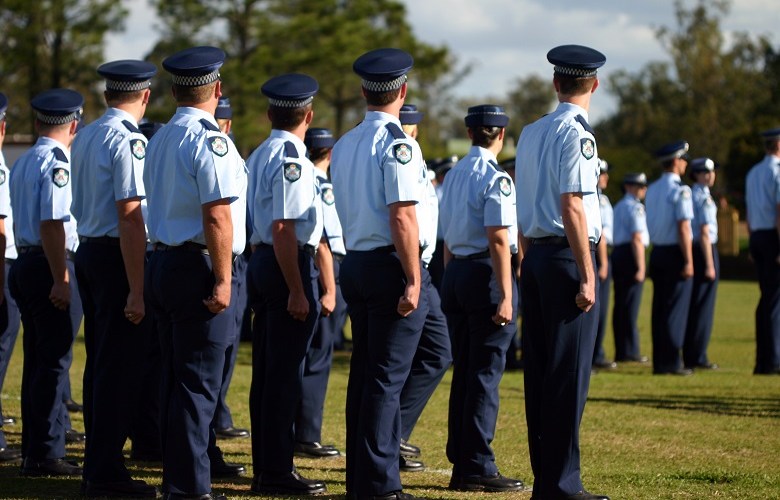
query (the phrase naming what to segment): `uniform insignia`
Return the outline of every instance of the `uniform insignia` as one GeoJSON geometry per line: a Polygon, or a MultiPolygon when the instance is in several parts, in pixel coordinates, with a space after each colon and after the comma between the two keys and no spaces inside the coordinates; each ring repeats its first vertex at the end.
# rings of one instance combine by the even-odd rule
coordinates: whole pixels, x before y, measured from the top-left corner
{"type": "Polygon", "coordinates": [[[298,180],[301,176],[301,168],[299,164],[293,163],[286,163],[284,166],[284,178],[290,182],[294,182],[298,180]]]}
{"type": "Polygon", "coordinates": [[[405,164],[409,163],[412,159],[412,149],[408,144],[402,143],[395,146],[393,151],[395,157],[401,164],[405,164]]]}
{"type": "Polygon", "coordinates": [[[64,168],[56,168],[52,170],[52,175],[53,183],[58,187],[63,187],[67,185],[69,181],[69,171],[64,168]]]}
{"type": "Polygon", "coordinates": [[[5,183],[6,179],[6,174],[4,170],[0,170],[0,185],[2,185],[5,183]]]}
{"type": "Polygon", "coordinates": [[[688,199],[691,198],[691,193],[689,190],[685,189],[683,189],[682,192],[682,196],[684,199],[688,199]]]}
{"type": "Polygon", "coordinates": [[[335,201],[335,197],[332,188],[326,188],[328,187],[324,188],[322,194],[322,198],[325,204],[331,206],[329,205],[333,205],[335,201]]]}
{"type": "Polygon", "coordinates": [[[643,205],[639,204],[636,209],[636,213],[640,216],[645,214],[645,209],[643,205]]]}
{"type": "Polygon", "coordinates": [[[582,138],[581,141],[581,152],[584,157],[588,160],[592,159],[595,154],[595,144],[592,139],[588,138],[582,138]]]}
{"type": "Polygon", "coordinates": [[[130,144],[132,155],[137,159],[142,161],[145,157],[145,145],[143,141],[139,139],[136,139],[132,141],[131,140],[130,144]]]}
{"type": "Polygon", "coordinates": [[[499,188],[502,195],[506,196],[510,196],[512,192],[511,185],[508,178],[504,177],[502,177],[499,181],[499,188]]]}
{"type": "Polygon", "coordinates": [[[225,156],[228,152],[228,145],[226,140],[222,137],[218,136],[213,137],[209,138],[209,142],[212,152],[216,155],[220,157],[225,156]]]}

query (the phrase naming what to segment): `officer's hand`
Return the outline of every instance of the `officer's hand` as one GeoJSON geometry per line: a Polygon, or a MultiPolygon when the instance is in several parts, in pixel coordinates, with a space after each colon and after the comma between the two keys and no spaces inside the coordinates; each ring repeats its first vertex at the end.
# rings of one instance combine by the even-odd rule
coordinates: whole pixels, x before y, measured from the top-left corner
{"type": "Polygon", "coordinates": [[[329,293],[323,294],[320,298],[321,310],[321,314],[325,317],[329,316],[335,308],[336,302],[336,296],[334,291],[329,293]]]}
{"type": "Polygon", "coordinates": [[[681,275],[683,279],[688,279],[692,277],[694,273],[693,266],[692,262],[687,262],[684,266],[681,272],[681,275]]]}
{"type": "Polygon", "coordinates": [[[591,282],[580,282],[580,292],[576,295],[575,300],[577,307],[586,312],[588,312],[596,302],[595,291],[595,284],[591,282]]]}
{"type": "Polygon", "coordinates": [[[69,283],[65,282],[56,283],[52,286],[49,298],[52,303],[57,309],[64,310],[69,306],[71,299],[71,293],[69,283]]]}
{"type": "Polygon", "coordinates": [[[714,266],[711,266],[705,269],[704,278],[709,281],[714,281],[716,277],[714,266]]]}
{"type": "Polygon", "coordinates": [[[634,278],[635,283],[640,283],[644,281],[645,279],[645,273],[643,270],[639,270],[635,273],[634,278]]]}
{"type": "Polygon", "coordinates": [[[212,296],[202,301],[211,313],[217,314],[223,312],[230,305],[231,287],[230,281],[223,282],[216,282],[213,288],[212,296]]]}
{"type": "Polygon", "coordinates": [[[498,303],[496,310],[496,314],[492,316],[492,321],[496,324],[503,327],[508,323],[512,321],[513,311],[512,304],[510,299],[503,299],[498,303]]]}
{"type": "Polygon", "coordinates": [[[420,290],[419,286],[411,285],[407,285],[403,296],[399,298],[397,309],[398,314],[405,318],[414,311],[418,306],[420,290]]]}
{"type": "Polygon", "coordinates": [[[143,299],[143,294],[133,293],[128,294],[128,295],[124,311],[126,319],[136,325],[142,321],[145,315],[145,307],[143,299]]]}
{"type": "Polygon", "coordinates": [[[605,265],[598,268],[598,277],[601,282],[603,282],[607,279],[608,275],[608,269],[609,269],[607,265],[605,265]]]}
{"type": "Polygon", "coordinates": [[[305,321],[309,313],[309,304],[308,300],[303,292],[290,292],[288,299],[288,303],[287,312],[295,319],[301,321],[305,321]]]}

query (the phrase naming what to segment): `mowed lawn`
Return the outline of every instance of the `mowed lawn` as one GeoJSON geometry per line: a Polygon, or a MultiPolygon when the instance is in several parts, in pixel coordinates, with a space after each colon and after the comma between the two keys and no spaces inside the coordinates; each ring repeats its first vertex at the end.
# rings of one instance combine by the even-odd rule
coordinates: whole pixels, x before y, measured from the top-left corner
{"type": "MultiPolygon", "coordinates": [[[[754,310],[759,296],[756,282],[721,282],[709,358],[722,366],[718,371],[696,373],[693,377],[653,376],[649,365],[622,364],[617,371],[594,373],[581,429],[583,477],[589,491],[608,494],[613,499],[780,499],[780,376],[752,376],[754,357],[754,310]]],[[[425,498],[530,498],[530,488],[523,493],[486,495],[448,491],[450,465],[444,453],[447,434],[447,406],[450,384],[449,373],[433,396],[410,441],[421,446],[428,471],[401,475],[407,491],[425,498]]],[[[498,466],[504,475],[522,478],[530,485],[532,476],[528,458],[522,371],[505,374],[501,387],[501,408],[494,444],[498,466]]],[[[0,464],[0,498],[78,498],[79,479],[27,479],[18,477],[18,466],[0,464]]],[[[322,441],[345,448],[344,403],[349,361],[348,353],[336,353],[329,389],[322,441]]],[[[229,400],[237,426],[249,426],[248,397],[251,374],[250,345],[242,345],[229,400]]],[[[325,460],[296,459],[297,466],[305,476],[327,480],[330,498],[344,497],[344,457],[325,460]]],[[[5,414],[20,417],[21,342],[18,343],[2,395],[5,414]]],[[[219,441],[229,460],[251,465],[250,440],[219,441]]],[[[643,353],[650,356],[650,306],[652,283],[646,283],[640,322],[643,353]]],[[[251,473],[240,480],[214,483],[214,490],[232,497],[249,496],[251,473]]],[[[83,340],[76,342],[74,366],[71,372],[75,398],[81,400],[80,380],[84,358],[83,340]]],[[[129,462],[136,476],[159,485],[161,477],[159,465],[129,462]]],[[[11,446],[19,446],[21,425],[5,427],[11,446]]],[[[68,455],[81,461],[83,446],[69,446],[68,455]]],[[[610,327],[605,344],[609,355],[613,351],[610,327]]],[[[74,415],[75,428],[84,429],[80,415],[74,415]]]]}

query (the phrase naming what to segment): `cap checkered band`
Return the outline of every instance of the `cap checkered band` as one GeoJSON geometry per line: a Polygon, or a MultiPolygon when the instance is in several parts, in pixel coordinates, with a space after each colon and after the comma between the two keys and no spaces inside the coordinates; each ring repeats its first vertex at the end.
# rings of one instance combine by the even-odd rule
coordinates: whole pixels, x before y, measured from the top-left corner
{"type": "Polygon", "coordinates": [[[151,85],[151,80],[137,81],[129,82],[131,81],[121,81],[109,79],[106,79],[106,89],[109,90],[124,92],[133,92],[148,89],[151,85]]]}
{"type": "Polygon", "coordinates": [[[554,71],[559,74],[577,77],[591,77],[597,75],[597,69],[589,69],[575,68],[560,66],[554,66],[554,71]]]}
{"type": "Polygon", "coordinates": [[[269,104],[273,106],[287,108],[294,108],[306,106],[311,103],[315,97],[311,96],[307,98],[302,100],[293,100],[279,99],[269,98],[269,104]]]}
{"type": "Polygon", "coordinates": [[[60,125],[68,123],[72,121],[80,119],[82,108],[67,115],[47,115],[39,111],[36,111],[36,116],[39,121],[45,124],[54,125],[60,125]]]}
{"type": "Polygon", "coordinates": [[[496,116],[505,116],[507,115],[503,112],[487,111],[482,111],[478,112],[469,113],[466,117],[477,116],[493,115],[496,116]]]}
{"type": "Polygon", "coordinates": [[[404,74],[397,78],[389,81],[378,82],[362,79],[362,87],[369,91],[376,92],[389,92],[400,88],[407,80],[407,75],[404,74]]]}
{"type": "Polygon", "coordinates": [[[172,76],[174,84],[182,86],[193,87],[206,85],[217,81],[220,77],[219,69],[207,74],[196,76],[188,76],[174,75],[172,76]]]}

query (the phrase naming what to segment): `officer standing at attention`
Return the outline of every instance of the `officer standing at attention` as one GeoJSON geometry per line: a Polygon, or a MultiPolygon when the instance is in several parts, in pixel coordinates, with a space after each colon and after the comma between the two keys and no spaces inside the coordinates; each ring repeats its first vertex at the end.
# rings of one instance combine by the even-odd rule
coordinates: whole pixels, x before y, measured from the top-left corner
{"type": "Polygon", "coordinates": [[[416,205],[425,201],[426,168],[418,143],[402,131],[399,114],[407,94],[407,74],[413,66],[413,58],[401,49],[383,48],[364,53],[353,63],[353,70],[362,78],[362,92],[367,104],[367,112],[363,121],[343,136],[334,146],[331,168],[339,218],[343,225],[347,254],[341,266],[341,286],[352,322],[353,345],[346,403],[346,483],[347,495],[357,499],[411,499],[415,497],[402,492],[399,469],[399,450],[401,434],[400,395],[409,373],[428,309],[427,297],[421,291],[421,242],[416,205]]]}
{"type": "Polygon", "coordinates": [[[109,108],[100,118],[84,128],[74,140],[72,152],[73,201],[72,213],[79,220],[78,231],[81,240],[74,263],[85,314],[84,330],[87,356],[84,375],[84,414],[86,435],[84,472],[85,492],[89,497],[117,496],[156,497],[156,487],[132,479],[124,464],[123,447],[131,428],[133,411],[140,401],[139,373],[146,371],[145,353],[152,338],[144,302],[144,265],[146,249],[146,234],[141,206],[145,194],[143,175],[147,141],[137,126],[149,103],[151,79],[157,72],[155,65],[144,61],[120,60],[101,65],[96,71],[106,79],[105,99],[109,108]]]}
{"type": "Polygon", "coordinates": [[[691,176],[695,183],[692,188],[693,218],[691,223],[693,244],[692,250],[694,270],[692,293],[683,348],[683,359],[685,368],[710,370],[719,369],[718,365],[708,360],[707,350],[713,327],[715,303],[720,270],[719,255],[717,249],[718,233],[717,206],[710,193],[716,177],[715,170],[717,166],[711,158],[697,158],[692,160],[690,168],[691,176]]]}
{"type": "Polygon", "coordinates": [[[321,436],[324,406],[333,353],[334,343],[339,340],[346,320],[346,304],[340,291],[339,280],[340,262],[346,254],[341,226],[336,209],[333,188],[328,176],[331,154],[335,140],[330,130],[323,128],[308,128],[305,133],[304,142],[307,149],[307,156],[315,168],[315,178],[320,194],[322,206],[324,235],[333,258],[333,268],[335,292],[335,307],[329,315],[320,314],[311,343],[306,353],[302,382],[302,394],[295,421],[295,455],[313,458],[325,458],[339,456],[340,452],[334,445],[321,443],[321,436]]]}
{"type": "Polygon", "coordinates": [[[761,294],[756,311],[756,362],[753,374],[780,374],[780,127],[762,132],[765,154],[763,160],[752,167],[747,176],[745,197],[746,201],[748,227],[750,232],[750,252],[756,266],[761,294]]]}
{"type": "Polygon", "coordinates": [[[531,464],[534,475],[533,497],[597,500],[607,496],[591,494],[584,490],[580,474],[579,428],[588,392],[598,319],[598,284],[595,272],[595,250],[601,234],[598,192],[598,153],[592,128],[587,122],[591,96],[598,86],[597,69],[607,61],[603,54],[593,49],[577,45],[563,45],[548,51],[547,58],[554,66],[553,84],[560,102],[556,110],[524,128],[518,141],[516,163],[518,227],[521,233],[520,242],[523,249],[521,288],[525,324],[523,342],[526,409],[531,464]]]}
{"type": "Polygon", "coordinates": [[[609,250],[613,245],[613,208],[607,195],[603,192],[606,188],[609,180],[608,165],[606,161],[599,158],[599,177],[598,181],[599,195],[599,204],[602,228],[602,235],[597,248],[596,257],[597,274],[599,279],[599,319],[593,359],[593,368],[597,369],[610,370],[617,368],[617,364],[613,361],[607,361],[603,346],[603,342],[606,331],[610,294],[612,283],[612,271],[609,259],[609,250]]]}
{"type": "Polygon", "coordinates": [[[295,420],[302,393],[302,378],[307,351],[316,328],[319,313],[330,314],[335,304],[335,288],[331,253],[323,233],[322,205],[313,165],[306,157],[305,133],[313,118],[312,101],[318,89],[317,81],[304,74],[286,74],[269,79],[260,89],[269,99],[268,117],[272,126],[271,135],[248,158],[250,213],[253,229],[251,241],[254,249],[249,265],[250,278],[257,294],[253,307],[257,316],[266,320],[261,335],[253,337],[253,369],[250,393],[250,407],[254,477],[251,490],[257,494],[313,495],[326,492],[324,482],[303,478],[294,468],[295,420]],[[319,293],[317,279],[322,277],[323,295],[319,293]]]}
{"type": "Polygon", "coordinates": [[[11,205],[15,216],[16,240],[19,256],[9,272],[9,288],[21,311],[24,334],[24,365],[22,379],[22,448],[23,462],[21,474],[25,476],[80,475],[83,469],[65,460],[65,432],[63,417],[66,411],[62,399],[64,380],[68,375],[65,363],[75,336],[69,313],[71,295],[69,274],[66,264],[66,236],[65,223],[71,218],[70,145],[75,135],[83,104],[83,96],[69,89],[52,89],[37,95],[30,103],[36,113],[36,127],[39,137],[35,145],[17,160],[10,176],[11,205]]]}
{"type": "Polygon", "coordinates": [[[647,176],[643,173],[629,173],[624,176],[622,186],[625,196],[614,206],[614,218],[613,237],[614,247],[611,258],[615,291],[615,303],[613,313],[613,328],[615,347],[615,362],[648,362],[648,357],[640,355],[639,336],[637,322],[646,270],[645,252],[649,242],[645,209],[642,203],[647,190],[647,176]]]}
{"type": "Polygon", "coordinates": [[[509,229],[517,225],[513,180],[498,166],[496,155],[503,149],[506,126],[509,120],[502,107],[491,105],[469,107],[465,122],[472,145],[469,153],[459,161],[447,175],[447,187],[442,198],[441,217],[445,243],[445,271],[442,283],[442,305],[452,337],[453,363],[454,367],[449,402],[447,456],[453,467],[449,488],[457,490],[495,492],[517,491],[523,489],[523,481],[503,477],[498,471],[490,444],[494,436],[499,405],[499,384],[504,371],[507,350],[517,330],[517,291],[511,261],[511,238],[518,239],[509,229]]]}
{"type": "Polygon", "coordinates": [[[680,182],[687,166],[689,144],[683,140],[664,146],[655,153],[664,168],[664,175],[648,187],[646,198],[648,231],[653,248],[650,256],[649,273],[654,285],[652,316],[653,374],[691,375],[693,371],[683,366],[681,357],[691,296],[693,270],[691,221],[693,214],[690,188],[680,182]]]}
{"type": "Polygon", "coordinates": [[[147,194],[149,238],[155,249],[146,268],[145,287],[157,323],[162,352],[161,415],[161,440],[163,459],[163,492],[167,498],[226,498],[211,493],[211,476],[214,464],[222,466],[223,460],[215,445],[216,438],[212,425],[222,380],[231,321],[235,321],[230,306],[236,302],[231,285],[232,259],[245,248],[246,186],[246,167],[232,141],[218,129],[214,114],[222,90],[219,72],[226,54],[216,47],[192,47],[170,56],[163,61],[163,67],[173,75],[173,94],[178,106],[173,118],[149,141],[143,179],[147,194]]]}

